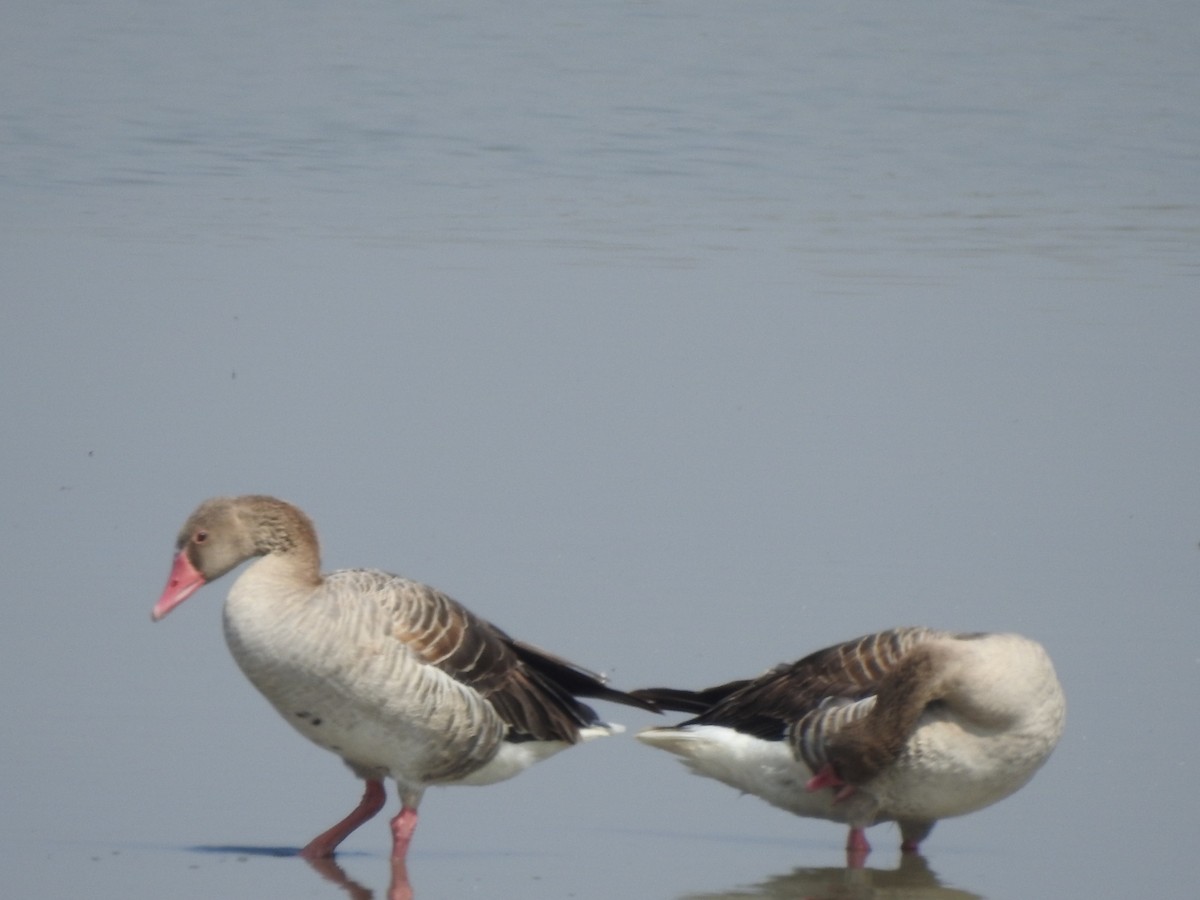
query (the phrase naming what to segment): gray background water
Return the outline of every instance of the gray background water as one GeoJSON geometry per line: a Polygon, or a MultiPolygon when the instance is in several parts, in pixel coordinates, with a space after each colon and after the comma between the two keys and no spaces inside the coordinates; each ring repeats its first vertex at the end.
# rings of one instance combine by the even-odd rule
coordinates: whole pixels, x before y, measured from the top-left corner
{"type": "MultiPolygon", "coordinates": [[[[893,827],[873,828],[869,872],[843,873],[842,828],[795,818],[699,778],[626,736],[578,748],[497,787],[429,792],[411,861],[418,897],[615,898],[863,896],[1187,896],[1195,890],[1199,539],[1200,20],[1193,2],[592,3],[8,2],[0,16],[0,225],[2,458],[0,891],[10,897],[345,897],[299,861],[258,851],[300,845],[351,808],[359,789],[335,759],[294,736],[238,674],[219,636],[220,581],[153,628],[147,616],[167,574],[175,531],[198,501],[215,493],[270,492],[295,500],[316,518],[327,566],[382,566],[438,585],[516,634],[611,674],[618,685],[702,685],[755,672],[834,641],[895,624],[1025,631],[1052,650],[1070,698],[1068,734],[1029,788],[986,812],[943,823],[901,873],[893,827]]],[[[347,872],[376,895],[388,882],[383,817],[348,841],[347,872]]],[[[653,717],[606,706],[632,730],[653,717]]]]}

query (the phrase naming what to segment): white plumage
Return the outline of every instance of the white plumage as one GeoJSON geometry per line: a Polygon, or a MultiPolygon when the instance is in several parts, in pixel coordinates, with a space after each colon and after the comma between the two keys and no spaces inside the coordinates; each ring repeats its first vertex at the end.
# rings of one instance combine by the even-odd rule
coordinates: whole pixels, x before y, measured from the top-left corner
{"type": "Polygon", "coordinates": [[[560,658],[516,640],[433,588],[386,572],[364,569],[320,573],[316,532],[298,508],[269,496],[245,496],[208,500],[193,513],[179,534],[174,569],[152,616],[157,621],[202,586],[250,559],[258,557],[234,582],[224,608],[224,629],[229,649],[243,672],[286,721],[312,741],[339,755],[367,785],[361,803],[349,816],[310,842],[300,853],[311,859],[330,857],[341,841],[383,806],[385,776],[396,781],[403,807],[392,823],[394,860],[403,863],[416,822],[418,805],[427,786],[453,784],[484,785],[512,777],[527,767],[574,744],[621,729],[604,722],[577,697],[595,697],[652,710],[656,705],[605,686],[603,679],[560,658]]]}
{"type": "Polygon", "coordinates": [[[801,816],[827,819],[851,826],[848,849],[859,864],[869,849],[862,829],[879,822],[898,821],[906,850],[915,850],[937,820],[972,812],[999,801],[1025,785],[1054,749],[1063,729],[1066,701],[1050,660],[1040,644],[1016,634],[951,634],[916,627],[883,632],[831,647],[752,679],[695,692],[653,688],[635,694],[696,715],[678,726],[647,729],[637,736],[644,743],[677,755],[694,773],[712,778],[801,816]]]}

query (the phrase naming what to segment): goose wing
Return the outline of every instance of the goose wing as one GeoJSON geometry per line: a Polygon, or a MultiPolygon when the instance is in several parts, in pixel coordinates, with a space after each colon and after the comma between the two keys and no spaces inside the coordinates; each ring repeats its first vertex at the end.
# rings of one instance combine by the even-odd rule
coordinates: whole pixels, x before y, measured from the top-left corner
{"type": "Polygon", "coordinates": [[[524,642],[518,641],[442,592],[428,586],[396,577],[391,608],[391,634],[422,661],[469,687],[489,703],[509,728],[509,740],[554,740],[575,743],[580,728],[600,723],[596,712],[576,697],[593,697],[655,710],[653,703],[607,687],[600,676],[524,642]]]}
{"type": "Polygon", "coordinates": [[[819,650],[793,663],[779,665],[754,679],[735,681],[696,692],[657,688],[634,691],[636,696],[655,701],[665,708],[692,713],[694,717],[681,725],[700,724],[720,725],[769,740],[783,740],[794,725],[816,711],[863,700],[873,695],[882,680],[914,646],[936,636],[938,632],[923,628],[897,628],[868,635],[819,650]]]}

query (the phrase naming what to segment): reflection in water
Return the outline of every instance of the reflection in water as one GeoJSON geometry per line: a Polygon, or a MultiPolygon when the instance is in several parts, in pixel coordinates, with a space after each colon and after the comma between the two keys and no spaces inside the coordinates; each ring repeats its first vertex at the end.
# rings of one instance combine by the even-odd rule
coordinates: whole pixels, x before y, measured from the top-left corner
{"type": "Polygon", "coordinates": [[[354,900],[372,900],[374,894],[367,888],[351,878],[333,858],[323,858],[306,860],[311,867],[324,878],[340,887],[354,900]]]}
{"type": "Polygon", "coordinates": [[[350,877],[340,865],[332,858],[324,858],[320,859],[306,859],[307,864],[326,880],[337,885],[345,891],[352,900],[372,900],[374,895],[372,891],[350,877]]]}
{"type": "Polygon", "coordinates": [[[941,884],[923,857],[917,854],[903,853],[899,867],[893,870],[848,867],[800,868],[784,875],[774,876],[759,884],[724,892],[686,895],[679,900],[742,900],[746,898],[772,898],[776,900],[880,900],[981,900],[980,895],[941,884]]]}
{"type": "MultiPolygon", "coordinates": [[[[308,864],[325,879],[339,886],[354,900],[372,900],[374,893],[350,877],[334,859],[330,858],[307,859],[308,864]]],[[[387,900],[413,900],[414,896],[412,887],[409,881],[404,860],[390,859],[391,873],[387,900]]]]}
{"type": "MultiPolygon", "coordinates": [[[[373,900],[374,895],[372,891],[350,877],[333,858],[303,860],[324,879],[342,888],[352,900],[373,900]]],[[[293,847],[264,847],[225,845],[216,846],[206,845],[188,848],[195,852],[222,854],[274,856],[292,856],[300,857],[300,849],[293,847]]],[[[413,900],[414,895],[403,860],[390,860],[390,882],[386,900],[413,900]]]]}
{"type": "Polygon", "coordinates": [[[287,857],[294,856],[299,852],[297,848],[280,846],[276,847],[239,845],[199,845],[186,848],[192,852],[225,855],[258,856],[287,857]]]}

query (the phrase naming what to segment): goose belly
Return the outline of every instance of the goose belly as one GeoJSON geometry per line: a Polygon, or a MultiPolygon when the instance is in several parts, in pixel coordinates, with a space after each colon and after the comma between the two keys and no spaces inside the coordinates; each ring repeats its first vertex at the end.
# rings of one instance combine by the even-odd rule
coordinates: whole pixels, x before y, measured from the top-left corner
{"type": "Polygon", "coordinates": [[[922,725],[913,736],[895,764],[863,789],[875,797],[880,807],[880,818],[906,819],[927,821],[970,813],[1003,799],[1027,783],[1048,756],[1053,744],[1040,735],[1015,732],[993,733],[972,729],[952,720],[936,720],[922,725]]]}
{"type": "Polygon", "coordinates": [[[488,764],[499,745],[499,728],[492,729],[449,711],[449,704],[432,713],[426,709],[408,709],[397,703],[364,704],[360,698],[349,700],[342,694],[317,685],[307,685],[309,690],[273,691],[266,697],[289,724],[314,743],[341,756],[357,773],[377,777],[389,775],[402,783],[417,786],[457,780],[488,764]]]}
{"type": "Polygon", "coordinates": [[[246,676],[289,724],[314,743],[340,755],[358,774],[377,778],[385,773],[410,786],[456,781],[488,763],[495,754],[506,729],[495,712],[477,693],[417,659],[396,641],[330,641],[328,629],[307,629],[305,634],[292,633],[283,641],[275,630],[259,629],[255,618],[227,618],[226,635],[230,651],[246,676]]]}

